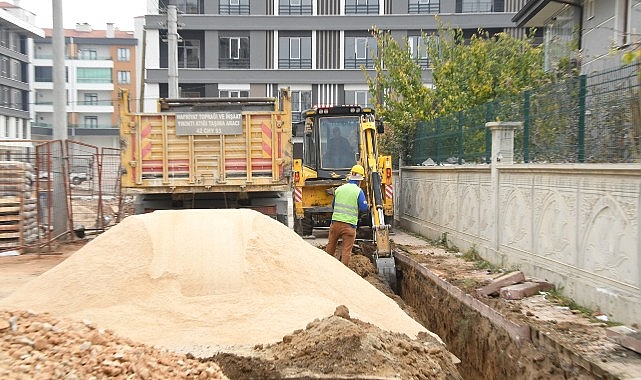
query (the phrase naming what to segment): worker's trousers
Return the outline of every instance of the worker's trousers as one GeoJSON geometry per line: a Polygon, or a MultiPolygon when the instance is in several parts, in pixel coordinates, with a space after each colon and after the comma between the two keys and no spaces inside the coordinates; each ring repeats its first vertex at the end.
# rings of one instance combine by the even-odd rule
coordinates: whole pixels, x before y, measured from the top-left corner
{"type": "Polygon", "coordinates": [[[344,265],[348,266],[351,257],[353,244],[354,244],[356,236],[356,228],[347,223],[336,221],[332,221],[329,232],[328,242],[326,248],[326,252],[333,256],[335,253],[339,238],[342,239],[342,248],[340,260],[344,265]]]}

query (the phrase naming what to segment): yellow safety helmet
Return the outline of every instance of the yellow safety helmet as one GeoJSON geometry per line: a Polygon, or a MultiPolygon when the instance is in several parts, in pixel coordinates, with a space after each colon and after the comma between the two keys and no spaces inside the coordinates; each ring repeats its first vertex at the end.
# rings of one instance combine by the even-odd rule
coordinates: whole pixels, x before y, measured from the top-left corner
{"type": "Polygon", "coordinates": [[[349,180],[363,180],[364,178],[365,171],[362,165],[356,164],[351,169],[349,180]]]}

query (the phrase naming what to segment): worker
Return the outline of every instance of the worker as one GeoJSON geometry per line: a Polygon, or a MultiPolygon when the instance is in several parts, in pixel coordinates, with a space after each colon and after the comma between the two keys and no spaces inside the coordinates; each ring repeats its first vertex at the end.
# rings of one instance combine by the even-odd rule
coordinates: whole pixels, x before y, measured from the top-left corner
{"type": "Polygon", "coordinates": [[[356,230],[359,212],[363,212],[367,211],[368,207],[364,192],[360,187],[360,183],[364,178],[364,168],[357,164],[352,167],[348,178],[348,182],[340,186],[335,190],[333,204],[333,211],[326,250],[330,255],[334,256],[336,248],[339,238],[342,239],[342,249],[340,260],[344,265],[348,266],[356,236],[356,230]]]}

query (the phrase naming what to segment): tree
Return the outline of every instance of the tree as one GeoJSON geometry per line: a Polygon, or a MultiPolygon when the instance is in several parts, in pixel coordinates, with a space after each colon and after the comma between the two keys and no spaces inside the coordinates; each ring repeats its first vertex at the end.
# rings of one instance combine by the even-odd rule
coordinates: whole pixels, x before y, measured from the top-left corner
{"type": "Polygon", "coordinates": [[[432,72],[434,89],[430,89],[423,83],[421,65],[413,56],[406,37],[403,41],[396,40],[387,32],[374,28],[371,33],[377,41],[378,53],[378,62],[375,66],[376,75],[372,77],[365,72],[371,93],[378,95],[376,110],[390,128],[384,141],[386,148],[404,158],[411,151],[416,125],[420,122],[482,104],[501,96],[516,94],[529,87],[545,81],[547,77],[543,67],[543,54],[541,48],[534,46],[532,37],[517,39],[505,33],[499,33],[492,36],[480,29],[466,41],[462,29],[445,28],[440,22],[437,32],[431,35],[423,33],[422,37],[427,43],[426,47],[432,72]]]}

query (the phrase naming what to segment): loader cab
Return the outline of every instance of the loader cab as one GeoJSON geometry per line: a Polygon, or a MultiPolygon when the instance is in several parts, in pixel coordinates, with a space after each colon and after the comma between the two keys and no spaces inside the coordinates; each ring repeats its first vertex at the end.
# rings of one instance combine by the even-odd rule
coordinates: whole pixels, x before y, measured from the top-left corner
{"type": "Polygon", "coordinates": [[[372,108],[363,108],[359,106],[324,106],[314,108],[303,112],[304,125],[303,144],[303,162],[305,166],[315,171],[318,179],[345,177],[352,166],[361,160],[361,126],[364,121],[374,120],[374,114],[372,108]]]}

